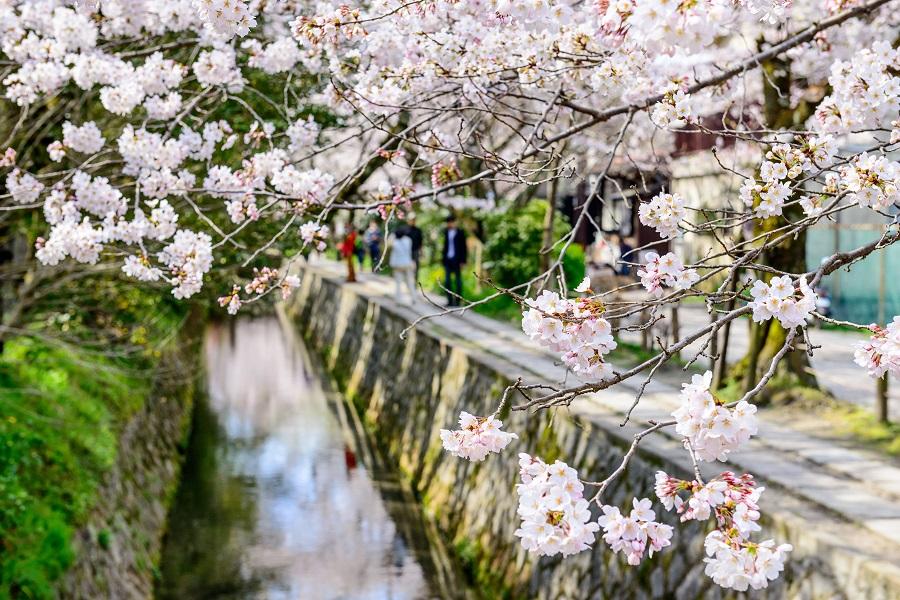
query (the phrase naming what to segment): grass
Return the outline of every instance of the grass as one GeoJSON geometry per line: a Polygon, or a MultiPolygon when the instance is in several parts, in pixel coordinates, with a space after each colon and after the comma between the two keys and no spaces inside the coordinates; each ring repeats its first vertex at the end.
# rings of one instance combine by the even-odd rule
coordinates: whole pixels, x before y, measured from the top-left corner
{"type": "Polygon", "coordinates": [[[24,337],[9,342],[0,362],[0,496],[0,537],[3,541],[0,571],[0,597],[51,597],[53,582],[73,560],[70,544],[75,525],[84,518],[94,503],[95,493],[103,474],[115,460],[117,423],[127,418],[139,405],[145,393],[142,382],[124,376],[110,365],[24,337]]]}
{"type": "Polygon", "coordinates": [[[95,503],[95,496],[104,472],[111,467],[116,455],[118,426],[139,407],[147,391],[147,382],[125,375],[110,362],[76,349],[64,349],[30,338],[16,338],[8,342],[0,359],[0,527],[0,598],[54,598],[53,583],[66,569],[74,558],[70,543],[78,523],[83,521],[95,503]]]}
{"type": "Polygon", "coordinates": [[[836,433],[850,438],[874,449],[892,456],[900,457],[900,423],[881,422],[867,409],[841,403],[833,406],[829,406],[821,411],[824,418],[832,427],[836,433]]]}

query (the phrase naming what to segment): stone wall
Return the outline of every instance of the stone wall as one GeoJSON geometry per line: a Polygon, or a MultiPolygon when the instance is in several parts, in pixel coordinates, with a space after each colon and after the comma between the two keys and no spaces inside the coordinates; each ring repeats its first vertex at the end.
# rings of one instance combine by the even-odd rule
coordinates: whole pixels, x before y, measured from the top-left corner
{"type": "MultiPolygon", "coordinates": [[[[618,464],[632,434],[610,420],[583,418],[565,412],[530,414],[514,412],[506,429],[519,433],[520,441],[505,454],[474,464],[442,452],[438,429],[452,426],[461,409],[477,414],[491,414],[514,368],[503,359],[455,340],[439,321],[421,324],[403,340],[399,336],[409,322],[402,309],[378,297],[367,297],[311,268],[302,273],[302,284],[289,311],[310,348],[318,353],[377,439],[399,467],[485,598],[721,598],[725,594],[703,574],[702,543],[705,532],[698,524],[680,525],[668,513],[664,516],[675,528],[673,545],[638,567],[631,567],[600,542],[590,551],[565,559],[532,557],[522,550],[513,532],[517,527],[515,484],[518,479],[515,452],[526,450],[550,462],[558,457],[577,469],[584,480],[600,480],[618,464]]],[[[762,533],[795,546],[785,577],[754,597],[879,599],[900,597],[900,576],[892,565],[878,562],[878,542],[846,548],[847,540],[866,539],[860,530],[777,489],[764,493],[768,516],[762,533]]],[[[653,497],[653,474],[659,469],[689,478],[689,467],[673,442],[655,436],[647,437],[625,475],[611,487],[604,501],[624,507],[634,497],[653,497]]]]}
{"type": "Polygon", "coordinates": [[[152,598],[155,576],[168,509],[177,487],[182,458],[182,445],[189,429],[195,382],[190,375],[197,372],[196,344],[185,342],[163,356],[155,376],[152,395],[121,431],[116,462],[105,476],[98,494],[99,500],[86,523],[77,533],[74,542],[76,559],[58,586],[58,597],[66,599],[92,599],[140,600],[152,598]]]}

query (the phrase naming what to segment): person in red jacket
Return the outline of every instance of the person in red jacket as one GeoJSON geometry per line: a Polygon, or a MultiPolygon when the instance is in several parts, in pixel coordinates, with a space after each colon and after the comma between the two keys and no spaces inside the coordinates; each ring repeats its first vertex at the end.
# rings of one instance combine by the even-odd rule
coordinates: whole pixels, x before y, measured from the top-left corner
{"type": "Polygon", "coordinates": [[[348,232],[343,241],[340,247],[341,254],[346,261],[348,272],[346,282],[351,283],[356,282],[355,271],[353,262],[356,245],[357,233],[352,226],[348,228],[348,232]]]}

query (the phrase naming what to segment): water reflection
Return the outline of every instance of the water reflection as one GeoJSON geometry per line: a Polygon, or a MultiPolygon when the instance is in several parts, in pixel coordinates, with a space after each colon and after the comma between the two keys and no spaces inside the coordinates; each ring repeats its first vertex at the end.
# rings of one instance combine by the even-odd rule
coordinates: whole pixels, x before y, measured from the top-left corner
{"type": "Polygon", "coordinates": [[[426,545],[416,523],[397,521],[396,483],[384,474],[366,468],[357,455],[352,436],[338,418],[303,355],[273,320],[238,321],[233,327],[210,330],[206,346],[209,401],[198,405],[182,482],[173,509],[163,555],[158,597],[166,599],[239,598],[292,599],[399,599],[432,597],[433,567],[423,549],[426,545]]]}

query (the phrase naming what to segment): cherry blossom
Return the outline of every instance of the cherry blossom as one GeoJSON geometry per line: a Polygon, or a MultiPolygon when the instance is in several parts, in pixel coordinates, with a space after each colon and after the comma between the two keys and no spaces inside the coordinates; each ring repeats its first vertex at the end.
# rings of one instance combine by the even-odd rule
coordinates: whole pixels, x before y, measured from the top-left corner
{"type": "Polygon", "coordinates": [[[502,431],[503,422],[491,415],[487,417],[478,417],[463,411],[460,415],[459,420],[460,430],[450,430],[441,429],[440,434],[444,449],[456,456],[476,462],[483,461],[489,453],[499,453],[513,440],[519,438],[516,434],[502,431]]]}
{"type": "Polygon", "coordinates": [[[628,564],[637,565],[641,563],[646,549],[648,559],[652,558],[653,554],[670,545],[673,532],[672,526],[656,522],[651,500],[645,498],[640,500],[634,497],[632,510],[628,516],[623,515],[617,507],[606,505],[602,506],[603,514],[598,521],[604,532],[603,539],[616,553],[621,552],[626,555],[628,564]]]}
{"type": "Polygon", "coordinates": [[[588,502],[583,496],[584,486],[578,478],[578,472],[560,460],[548,465],[538,458],[522,453],[519,457],[521,483],[516,486],[519,502],[517,512],[523,521],[514,534],[520,538],[524,549],[539,555],[550,556],[557,554],[565,556],[578,553],[590,548],[600,527],[597,523],[592,521],[588,502]]]}
{"type": "Polygon", "coordinates": [[[30,174],[19,169],[15,169],[7,175],[5,184],[7,189],[15,202],[22,204],[29,204],[35,202],[39,197],[45,186],[30,174]]]}
{"type": "Polygon", "coordinates": [[[641,204],[639,211],[639,217],[642,224],[655,228],[660,235],[665,238],[672,238],[680,235],[679,223],[685,219],[687,214],[685,206],[685,200],[677,194],[661,193],[652,198],[648,203],[641,204]]]}
{"type": "Polygon", "coordinates": [[[759,15],[761,20],[774,24],[783,20],[788,16],[794,0],[739,0],[752,14],[759,15]]]}
{"type": "Polygon", "coordinates": [[[725,461],[729,453],[748,441],[750,437],[757,433],[756,407],[742,400],[732,410],[727,407],[710,392],[712,373],[708,371],[703,375],[694,375],[690,383],[684,384],[680,397],[682,403],[672,414],[676,421],[676,431],[686,439],[697,459],[703,461],[725,461]]]}
{"type": "Polygon", "coordinates": [[[889,42],[881,40],[875,42],[871,47],[859,50],[850,60],[833,62],[828,80],[833,92],[817,106],[814,123],[822,132],[841,133],[848,131],[885,125],[895,119],[900,109],[900,78],[897,74],[898,50],[893,48],[889,42]]]}
{"type": "Polygon", "coordinates": [[[857,343],[855,350],[855,363],[866,369],[870,377],[879,378],[888,373],[900,379],[900,316],[895,316],[885,329],[873,324],[869,327],[873,333],[869,340],[857,343]]]}
{"type": "MultiPolygon", "coordinates": [[[[623,0],[594,2],[441,0],[420,4],[391,0],[351,5],[246,0],[94,1],[9,0],[0,3],[1,95],[24,114],[60,115],[36,136],[14,135],[1,158],[4,210],[31,211],[46,224],[34,252],[41,265],[109,262],[138,282],[167,282],[178,299],[199,293],[212,267],[222,265],[243,232],[281,231],[287,246],[325,250],[332,224],[348,209],[390,222],[420,205],[479,211],[495,210],[530,186],[600,178],[593,194],[605,203],[614,192],[643,194],[675,171],[678,140],[702,133],[715,139],[716,151],[701,154],[742,180],[739,192],[695,203],[676,193],[660,193],[639,205],[639,221],[668,239],[693,231],[718,243],[717,256],[744,256],[742,263],[701,260],[705,281],[738,280],[738,268],[771,276],[754,252],[778,251],[766,240],[727,241],[730,231],[757,231],[761,219],[792,236],[844,210],[861,206],[888,220],[900,197],[900,169],[893,153],[900,137],[896,6],[873,6],[856,18],[838,19],[865,2],[796,0],[623,0]],[[791,87],[779,109],[816,105],[815,114],[780,128],[768,122],[766,88],[772,82],[758,71],[769,59],[790,61],[791,87]],[[634,174],[633,188],[612,190],[634,174]]],[[[593,522],[575,469],[522,454],[518,535],[529,552],[569,555],[590,548],[602,524],[606,541],[634,565],[670,543],[672,528],[657,522],[649,499],[635,499],[627,516],[611,505],[593,522]]],[[[759,493],[750,477],[725,474],[707,482],[657,478],[657,496],[684,521],[715,519],[717,529],[707,537],[707,573],[717,584],[738,590],[763,588],[780,573],[790,547],[749,541],[759,526],[759,493]]],[[[616,382],[608,358],[624,314],[656,301],[610,303],[585,280],[575,288],[576,299],[548,291],[524,302],[523,332],[556,355],[584,384],[546,393],[540,407],[558,406],[616,382]]],[[[674,428],[699,461],[723,460],[758,431],[754,406],[744,401],[728,407],[711,393],[709,372],[684,385],[674,428]]],[[[750,305],[757,323],[774,317],[788,329],[805,324],[817,300],[801,272],[755,282],[750,305]]],[[[290,258],[277,265],[256,264],[252,276],[221,289],[219,303],[229,314],[270,295],[285,298],[299,285],[290,258]]],[[[479,461],[516,439],[497,419],[461,413],[459,431],[441,431],[443,446],[456,455],[479,461]]],[[[679,289],[724,302],[697,286],[700,276],[676,255],[648,253],[638,276],[653,299],[679,289]]],[[[897,319],[858,347],[855,360],[875,377],[900,371],[897,319]]],[[[246,251],[264,260],[272,239],[246,251]]]]}
{"type": "Polygon", "coordinates": [[[656,473],[655,492],[668,510],[675,509],[682,521],[695,520],[703,521],[715,517],[716,529],[708,534],[705,541],[706,559],[705,573],[721,586],[742,591],[767,587],[770,580],[776,579],[781,571],[787,554],[793,548],[788,544],[776,546],[772,540],[757,543],[750,541],[750,534],[761,530],[758,524],[760,517],[758,501],[765,488],[756,487],[752,476],[745,474],[739,477],[729,471],[706,483],[678,480],[661,471],[656,473]],[[687,501],[682,497],[683,493],[688,495],[687,501]]]}
{"type": "Polygon", "coordinates": [[[789,543],[776,546],[772,539],[759,543],[734,544],[729,542],[721,531],[715,530],[707,536],[704,546],[708,558],[703,559],[706,564],[705,573],[719,586],[745,592],[749,588],[756,590],[768,587],[768,582],[777,579],[783,570],[787,554],[794,549],[789,543]]]}
{"type": "Polygon", "coordinates": [[[257,21],[250,11],[246,2],[242,0],[194,0],[194,4],[202,19],[218,34],[230,38],[236,35],[242,37],[248,34],[251,28],[257,26],[257,21]]]}
{"type": "Polygon", "coordinates": [[[753,309],[753,321],[761,322],[775,317],[787,329],[792,329],[805,323],[816,306],[816,295],[808,285],[805,277],[799,278],[796,290],[790,276],[773,277],[768,284],[761,280],[755,281],[750,293],[754,300],[747,305],[753,309]]]}
{"type": "Polygon", "coordinates": [[[647,252],[646,257],[647,263],[638,273],[642,284],[649,293],[656,297],[661,297],[664,292],[664,286],[681,290],[687,290],[700,279],[695,269],[686,269],[680,259],[673,253],[668,253],[662,256],[654,252],[647,252]]]}
{"type": "Polygon", "coordinates": [[[530,338],[561,354],[562,361],[578,376],[592,380],[602,380],[611,373],[611,366],[602,358],[617,347],[612,335],[612,328],[608,321],[600,316],[603,311],[602,304],[587,298],[571,300],[560,297],[557,293],[545,290],[538,298],[525,301],[530,308],[523,313],[522,328],[530,338]]]}
{"type": "Polygon", "coordinates": [[[210,236],[204,233],[198,233],[187,230],[179,230],[175,235],[172,243],[163,248],[159,255],[159,260],[168,268],[169,276],[173,281],[174,286],[172,292],[176,298],[187,298],[198,292],[202,286],[202,277],[210,268],[212,264],[212,252],[210,236]]]}

